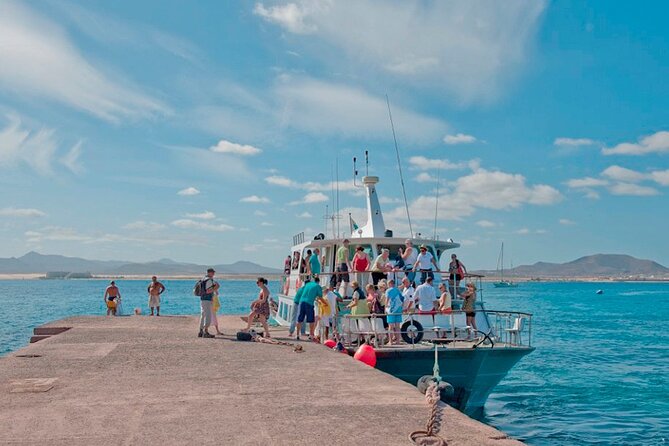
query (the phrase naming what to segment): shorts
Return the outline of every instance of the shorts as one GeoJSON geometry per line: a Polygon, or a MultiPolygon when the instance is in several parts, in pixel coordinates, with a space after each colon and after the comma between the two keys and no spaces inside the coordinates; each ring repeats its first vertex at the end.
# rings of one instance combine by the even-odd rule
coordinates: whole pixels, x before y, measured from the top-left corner
{"type": "Polygon", "coordinates": [[[328,315],[324,315],[326,316],[320,316],[319,322],[321,325],[321,327],[329,327],[331,324],[331,317],[328,315]]]}
{"type": "Polygon", "coordinates": [[[475,317],[476,315],[476,313],[474,312],[467,312],[465,313],[467,317],[475,317]]]}
{"type": "Polygon", "coordinates": [[[116,309],[117,305],[117,303],[113,300],[108,300],[106,304],[108,309],[116,309]]]}
{"type": "Polygon", "coordinates": [[[305,302],[300,302],[300,310],[298,318],[298,323],[302,323],[306,320],[307,323],[315,323],[314,310],[314,306],[305,302]]]}
{"type": "Polygon", "coordinates": [[[160,305],[160,295],[151,295],[150,294],[148,303],[149,307],[159,307],[160,305]]]}
{"type": "Polygon", "coordinates": [[[342,263],[337,267],[336,272],[337,272],[343,273],[337,275],[338,277],[337,282],[346,282],[346,283],[350,282],[350,280],[348,272],[348,266],[346,263],[342,263]]]}
{"type": "Polygon", "coordinates": [[[454,273],[456,274],[451,273],[449,277],[450,279],[451,280],[460,281],[462,280],[462,276],[460,274],[454,273]]]}
{"type": "Polygon", "coordinates": [[[398,314],[395,314],[391,315],[387,315],[387,323],[390,324],[401,324],[402,320],[402,316],[398,314]]]}

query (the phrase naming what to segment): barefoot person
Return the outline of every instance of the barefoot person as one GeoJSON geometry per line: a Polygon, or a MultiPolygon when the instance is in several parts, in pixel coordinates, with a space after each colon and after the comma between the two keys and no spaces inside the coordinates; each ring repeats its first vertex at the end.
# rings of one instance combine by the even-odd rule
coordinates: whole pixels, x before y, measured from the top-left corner
{"type": "Polygon", "coordinates": [[[268,320],[270,316],[270,306],[269,302],[270,296],[270,292],[267,286],[267,280],[259,276],[256,283],[260,290],[259,292],[258,299],[253,302],[251,306],[251,312],[249,315],[247,325],[247,330],[250,330],[252,324],[256,318],[257,318],[262,325],[264,330],[264,338],[270,338],[269,326],[268,325],[268,320]]]}
{"type": "Polygon", "coordinates": [[[117,312],[117,305],[121,298],[121,294],[119,288],[116,286],[115,281],[111,281],[109,286],[106,289],[103,298],[105,303],[107,307],[107,316],[111,315],[116,316],[117,312]]]}
{"type": "Polygon", "coordinates": [[[148,285],[147,290],[149,297],[150,316],[154,316],[154,308],[156,311],[156,316],[160,316],[160,295],[165,291],[165,287],[162,283],[158,281],[156,276],[152,276],[151,283],[148,285]]]}

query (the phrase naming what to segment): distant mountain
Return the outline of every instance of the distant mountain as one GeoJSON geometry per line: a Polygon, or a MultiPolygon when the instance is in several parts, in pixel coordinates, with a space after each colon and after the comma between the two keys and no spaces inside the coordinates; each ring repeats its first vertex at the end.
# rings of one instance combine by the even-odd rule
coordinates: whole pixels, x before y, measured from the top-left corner
{"type": "MultiPolygon", "coordinates": [[[[41,273],[52,271],[77,272],[89,272],[93,274],[124,275],[190,275],[203,273],[209,266],[186,263],[182,263],[169,259],[162,259],[153,262],[141,263],[121,261],[102,261],[56,255],[45,255],[32,251],[18,258],[0,258],[0,273],[10,274],[41,273]]],[[[281,269],[268,268],[248,261],[240,261],[230,264],[213,265],[217,272],[227,274],[275,274],[280,273],[281,269]]]]}
{"type": "MultiPolygon", "coordinates": [[[[570,262],[558,264],[559,263],[538,262],[532,265],[519,266],[505,271],[505,275],[525,277],[583,277],[587,276],[604,277],[613,276],[617,277],[626,276],[662,276],[669,275],[669,268],[650,260],[638,259],[629,255],[613,254],[597,254],[579,258],[570,262]]],[[[488,270],[487,274],[495,273],[488,270]]]]}

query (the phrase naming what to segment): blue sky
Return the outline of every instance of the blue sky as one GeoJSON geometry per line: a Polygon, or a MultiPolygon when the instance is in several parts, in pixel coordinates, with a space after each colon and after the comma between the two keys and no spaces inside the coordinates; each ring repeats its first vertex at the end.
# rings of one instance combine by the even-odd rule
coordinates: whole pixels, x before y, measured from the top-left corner
{"type": "Polygon", "coordinates": [[[372,173],[379,175],[387,226],[400,235],[408,232],[384,96],[390,97],[404,169],[412,219],[417,232],[432,234],[436,191],[440,187],[438,236],[461,241],[460,256],[470,268],[494,268],[501,240],[515,264],[567,260],[593,253],[625,253],[669,264],[665,224],[669,218],[669,36],[665,3],[604,2],[477,1],[459,2],[189,2],[165,1],[9,2],[0,5],[0,256],[19,256],[30,250],[92,258],[146,261],[167,257],[182,261],[214,263],[246,259],[269,265],[281,263],[294,234],[303,230],[309,235],[324,231],[325,204],[330,204],[334,165],[339,162],[341,214],[363,223],[364,200],[351,184],[351,158],[370,150],[372,173]]]}

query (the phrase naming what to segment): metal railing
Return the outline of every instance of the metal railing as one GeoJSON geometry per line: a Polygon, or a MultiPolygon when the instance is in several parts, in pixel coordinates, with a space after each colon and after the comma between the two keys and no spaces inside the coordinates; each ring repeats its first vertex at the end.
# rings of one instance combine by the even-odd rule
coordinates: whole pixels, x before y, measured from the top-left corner
{"type": "Polygon", "coordinates": [[[427,312],[360,315],[341,315],[337,317],[335,330],[344,347],[352,347],[366,341],[381,349],[400,345],[417,347],[437,343],[454,347],[475,348],[482,346],[491,348],[532,347],[532,315],[528,313],[490,310],[475,310],[477,325],[481,325],[477,331],[463,321],[466,311],[454,310],[447,313],[435,311],[427,312]],[[395,331],[384,327],[384,318],[390,315],[403,317],[399,330],[395,331]],[[391,344],[391,337],[395,342],[391,344]]]}

